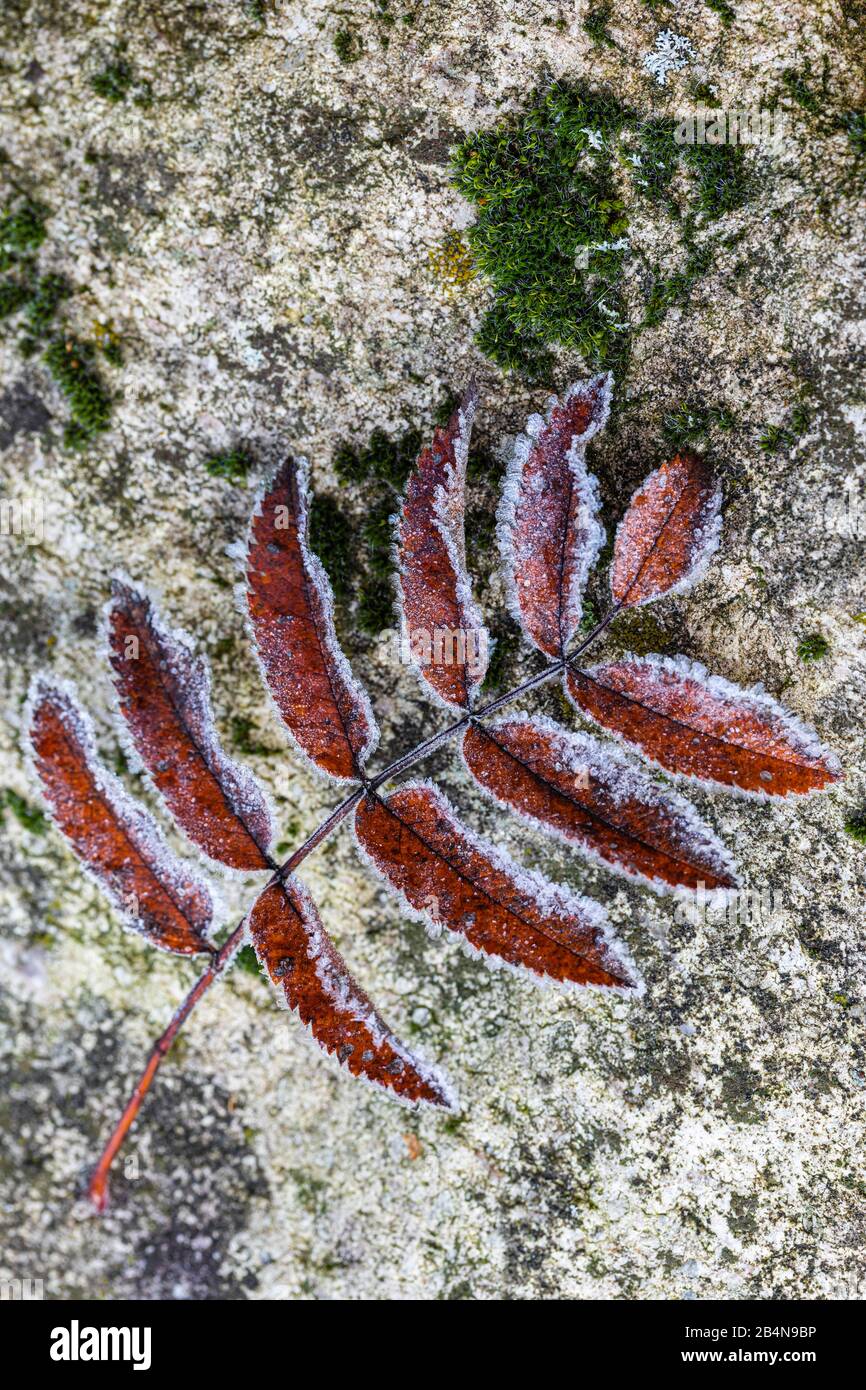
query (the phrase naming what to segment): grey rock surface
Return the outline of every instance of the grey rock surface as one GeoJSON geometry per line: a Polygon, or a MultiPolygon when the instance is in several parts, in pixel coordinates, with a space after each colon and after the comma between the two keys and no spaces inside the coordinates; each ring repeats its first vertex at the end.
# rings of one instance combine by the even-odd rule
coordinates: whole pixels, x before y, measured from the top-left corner
{"type": "MultiPolygon", "coordinates": [[[[865,1294],[864,849],[842,826],[864,808],[866,433],[863,164],[831,113],[863,107],[862,5],[853,0],[731,0],[732,23],[700,0],[662,6],[613,0],[608,24],[613,46],[594,44],[583,26],[588,7],[515,0],[368,5],[229,0],[7,0],[0,15],[0,181],[7,204],[26,193],[51,209],[39,265],[74,284],[64,321],[82,339],[119,334],[126,361],[99,371],[117,397],[110,430],[82,453],[63,447],[68,407],[38,357],[22,356],[20,325],[7,320],[0,345],[0,502],[23,509],[0,538],[0,785],[4,793],[0,1027],[0,1279],[42,1279],[47,1298],[838,1298],[865,1294]],[[586,368],[560,353],[550,387],[503,374],[472,343],[491,294],[482,281],[444,282],[429,256],[473,215],[449,184],[448,150],[459,131],[490,126],[550,80],[606,83],[639,111],[687,109],[691,82],[708,83],[720,104],[756,110],[785,98],[784,71],[808,72],[821,100],[816,114],[788,101],[790,134],[781,152],[749,151],[758,182],[751,201],[719,222],[723,246],[685,304],[637,337],[614,423],[591,450],[610,529],[639,480],[665,456],[664,418],[694,398],[729,409],[737,424],[709,440],[726,492],[723,547],[699,588],[612,632],[600,654],[646,645],[688,655],[742,685],[760,681],[839,752],[847,778],[832,794],[788,806],[697,794],[696,805],[732,848],[753,898],[742,916],[671,901],[599,870],[491,809],[447,752],[426,765],[474,826],[522,861],[603,901],[647,983],[642,999],[561,994],[478,964],[409,921],[360,866],[346,829],[306,863],[303,874],[340,949],[398,1034],[445,1067],[462,1097],[458,1116],[409,1112],[341,1074],[275,1006],[262,980],[237,969],[200,1005],[170,1058],[119,1162],[109,1213],[97,1220],[82,1200],[82,1184],[155,1038],[197,973],[127,934],[54,832],[27,821],[38,796],[22,755],[21,714],[30,675],[45,666],[76,683],[109,762],[119,754],[99,619],[115,567],[153,586],[212,663],[219,730],[271,792],[286,842],[308,835],[338,797],[292,753],[267,704],[235,604],[229,545],[243,537],[258,484],[287,450],[308,455],[315,484],[364,522],[364,492],[338,489],[330,460],[339,441],[430,427],[443,395],[477,374],[483,395],[479,440],[500,461],[529,413],[586,368]],[[692,59],[661,86],[642,63],[666,27],[690,39],[692,59]],[[247,488],[208,475],[204,461],[239,446],[254,460],[247,488]],[[809,422],[775,453],[759,447],[767,425],[784,425],[807,390],[809,422]],[[118,102],[96,93],[90,79],[125,63],[132,83],[118,102]],[[797,646],[818,633],[829,643],[822,660],[804,662],[797,646]],[[348,29],[363,58],[342,62],[336,34],[348,29]]],[[[395,755],[442,721],[388,645],[353,635],[349,651],[382,719],[384,756],[395,755]]],[[[626,291],[639,304],[648,260],[676,269],[667,227],[636,209],[629,234],[641,249],[626,291]]],[[[482,603],[501,618],[504,605],[492,551],[469,543],[482,603]]],[[[225,926],[237,920],[256,892],[253,877],[223,884],[225,926]]],[[[477,484],[472,505],[490,513],[496,490],[477,484]]],[[[550,690],[529,706],[567,718],[550,690]]],[[[513,661],[515,679],[535,668],[528,654],[513,661]]]]}

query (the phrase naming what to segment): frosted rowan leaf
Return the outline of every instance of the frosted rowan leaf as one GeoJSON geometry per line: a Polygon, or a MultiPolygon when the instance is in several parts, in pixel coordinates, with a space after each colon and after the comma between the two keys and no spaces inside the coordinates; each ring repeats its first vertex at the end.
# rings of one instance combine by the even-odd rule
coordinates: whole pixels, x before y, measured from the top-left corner
{"type": "Polygon", "coordinates": [[[461,935],[471,948],[493,961],[523,968],[539,977],[571,984],[634,988],[636,983],[621,946],[612,942],[608,919],[601,906],[520,867],[500,851],[468,830],[444,796],[429,783],[409,783],[385,799],[367,795],[356,813],[356,834],[365,855],[413,914],[433,925],[461,935]]]}
{"type": "Polygon", "coordinates": [[[415,669],[441,702],[453,709],[467,709],[485,674],[488,657],[488,635],[473,599],[466,564],[464,521],[466,467],[470,433],[479,394],[473,382],[446,426],[436,429],[430,446],[422,451],[408,481],[397,522],[398,593],[403,634],[415,669]]]}
{"type": "Polygon", "coordinates": [[[841,771],[837,756],[821,745],[816,734],[760,688],[744,689],[708,672],[704,666],[681,657],[673,659],[656,656],[637,657],[628,654],[620,660],[567,673],[566,690],[577,708],[666,771],[711,786],[736,790],[759,797],[782,797],[821,789],[840,779],[841,771]]]}
{"type": "Polygon", "coordinates": [[[300,881],[292,877],[267,886],[252,909],[248,924],[255,950],[273,985],[282,993],[289,1008],[296,1012],[324,1052],[334,1055],[342,1067],[409,1102],[421,1102],[452,1109],[456,1103],[447,1082],[432,1068],[415,1056],[395,1037],[354,979],[325,931],[312,898],[300,881]]]}
{"type": "Polygon", "coordinates": [[[628,509],[617,530],[611,574],[611,587],[614,600],[623,607],[637,606],[691,587],[702,577],[719,542],[721,490],[705,460],[689,452],[677,455],[650,475],[633,496],[628,509]]]}
{"type": "Polygon", "coordinates": [[[115,576],[107,614],[109,653],[120,707],[137,754],[170,811],[192,841],[214,861],[238,870],[257,870],[269,867],[268,848],[273,837],[271,815],[265,796],[251,772],[229,759],[218,741],[210,705],[210,678],[206,661],[194,655],[190,639],[161,625],[152,600],[124,576],[115,576]]]}
{"type": "Polygon", "coordinates": [[[497,530],[510,609],[530,642],[550,657],[559,657],[580,625],[585,584],[606,536],[597,516],[600,504],[597,481],[585,468],[586,443],[607,423],[613,382],[610,373],[571,385],[560,402],[553,396],[548,403],[546,417],[530,416],[526,433],[517,439],[506,476],[497,517],[497,530]]]}
{"type": "Polygon", "coordinates": [[[118,780],[98,761],[91,722],[77,703],[71,689],[42,677],[35,680],[31,690],[28,726],[34,766],[53,819],[91,875],[131,927],[163,950],[186,955],[212,950],[208,937],[213,905],[208,890],[170,850],[149,814],[130,798],[118,780]]]}
{"type": "Polygon", "coordinates": [[[277,709],[300,749],[316,768],[339,780],[359,780],[366,761],[378,743],[378,730],[367,694],[352,673],[336,639],[333,618],[333,594],[326,572],[308,545],[308,487],[306,467],[289,461],[281,467],[253,515],[248,549],[246,599],[253,637],[265,680],[277,709]]]}
{"type": "Polygon", "coordinates": [[[735,888],[738,880],[729,853],[687,801],[634,769],[619,753],[585,734],[571,732],[543,717],[519,715],[468,728],[462,743],[467,767],[480,786],[501,806],[516,812],[534,826],[558,837],[590,857],[627,876],[641,879],[657,890],[681,887],[696,889],[701,883],[709,890],[735,888]]]}

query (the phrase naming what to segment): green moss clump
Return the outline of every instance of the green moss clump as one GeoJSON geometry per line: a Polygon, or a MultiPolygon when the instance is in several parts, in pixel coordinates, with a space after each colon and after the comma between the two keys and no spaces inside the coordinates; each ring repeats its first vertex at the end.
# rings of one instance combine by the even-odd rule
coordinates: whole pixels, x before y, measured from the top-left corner
{"type": "Polygon", "coordinates": [[[485,498],[484,506],[468,508],[465,519],[465,533],[471,540],[473,554],[482,556],[491,550],[496,539],[496,510],[494,498],[485,498]]]}
{"type": "Polygon", "coordinates": [[[419,431],[409,430],[392,441],[382,430],[373,430],[367,452],[372,472],[379,481],[389,485],[396,490],[402,490],[411,472],[421,446],[421,437],[419,431]]]}
{"type": "Polygon", "coordinates": [[[681,145],[675,140],[676,122],[668,117],[643,119],[605,92],[579,87],[553,86],[525,113],[507,118],[492,129],[471,134],[457,147],[451,167],[455,186],[477,208],[476,220],[466,233],[477,271],[491,282],[496,297],[477,334],[478,347],[501,366],[535,377],[548,373],[554,345],[579,352],[590,367],[614,366],[621,375],[629,360],[631,333],[658,324],[672,304],[687,303],[695,280],[709,269],[713,246],[697,246],[695,229],[743,205],[755,186],[741,146],[681,145]],[[685,270],[656,283],[644,322],[630,326],[621,289],[629,223],[627,204],[619,186],[620,168],[626,170],[636,194],[662,204],[682,228],[682,243],[688,254],[685,270]],[[689,175],[685,209],[673,192],[673,178],[680,167],[689,175]]]}
{"type": "Polygon", "coordinates": [[[356,62],[363,56],[363,42],[355,29],[345,26],[337,30],[334,38],[333,45],[338,58],[344,63],[349,64],[356,62]]]}
{"type": "Polygon", "coordinates": [[[476,344],[484,354],[503,368],[521,372],[532,380],[539,380],[550,375],[554,362],[553,354],[544,346],[543,342],[527,334],[515,320],[512,305],[503,300],[497,303],[487,312],[475,337],[476,344]]]}
{"type": "Polygon", "coordinates": [[[343,605],[350,601],[352,589],[352,575],[351,554],[353,527],[335,500],[326,494],[315,493],[310,504],[309,538],[310,546],[319,558],[328,574],[337,603],[343,605]]]}
{"type": "Polygon", "coordinates": [[[534,375],[546,367],[548,343],[577,350],[592,364],[619,362],[628,336],[617,284],[626,250],[610,248],[629,226],[613,180],[610,148],[627,115],[611,97],[556,86],[528,111],[489,130],[471,134],[458,147],[453,160],[454,183],[477,210],[477,218],[466,234],[478,269],[493,283],[498,300],[487,316],[478,337],[479,346],[501,366],[520,367],[534,375]]]}
{"type": "Polygon", "coordinates": [[[831,648],[829,642],[822,634],[813,634],[803,638],[798,644],[797,653],[802,662],[812,662],[817,661],[825,657],[831,648]]]}
{"type": "Polygon", "coordinates": [[[351,485],[365,481],[371,470],[364,451],[344,442],[338,445],[332,459],[332,466],[339,480],[342,485],[351,485]]]}
{"type": "MultiPolygon", "coordinates": [[[[813,74],[810,61],[805,61],[802,70],[787,68],[782,72],[782,80],[790,98],[808,114],[821,134],[828,136],[838,133],[845,133],[858,159],[866,156],[866,109],[834,110],[829,87],[830,66],[829,58],[825,55],[820,78],[813,74]]],[[[860,19],[862,24],[862,15],[852,16],[860,19]]]]}
{"type": "Polygon", "coordinates": [[[368,635],[375,636],[394,624],[395,594],[391,579],[378,578],[374,576],[365,580],[360,593],[356,613],[356,620],[359,628],[368,635]]]}
{"type": "Polygon", "coordinates": [[[735,10],[728,0],[704,0],[707,7],[719,15],[725,26],[729,26],[733,22],[736,17],[735,10]]]}
{"type": "Polygon", "coordinates": [[[27,306],[26,316],[32,331],[36,336],[47,333],[63,300],[73,292],[66,278],[57,274],[50,274],[40,278],[27,306]]]}
{"type": "Polygon", "coordinates": [[[248,454],[242,449],[235,449],[221,454],[215,455],[205,462],[205,471],[212,477],[223,478],[236,485],[243,485],[247,482],[248,471],[251,466],[251,460],[248,454]]]}
{"type": "Polygon", "coordinates": [[[815,92],[809,84],[812,76],[810,63],[806,61],[802,73],[792,68],[786,68],[782,74],[782,80],[791,98],[803,109],[813,116],[818,117],[822,116],[822,96],[815,92]]]}
{"type": "Polygon", "coordinates": [[[122,345],[119,340],[115,339],[103,342],[101,349],[104,357],[109,364],[116,368],[121,368],[124,364],[124,357],[122,345]]]}
{"type": "Polygon", "coordinates": [[[393,579],[393,530],[391,518],[396,509],[396,499],[391,495],[387,495],[372,507],[363,525],[361,534],[365,550],[366,573],[362,581],[357,613],[358,624],[362,631],[374,636],[393,623],[395,598],[393,579]]]}
{"type": "Polygon", "coordinates": [[[665,415],[662,427],[665,438],[672,446],[679,447],[692,443],[708,434],[713,427],[728,432],[736,426],[736,420],[732,413],[723,407],[715,406],[705,407],[683,402],[673,411],[665,415]]]}
{"type": "Polygon", "coordinates": [[[786,425],[771,425],[766,427],[759,438],[759,446],[763,452],[770,454],[778,452],[785,448],[793,447],[807,430],[811,422],[811,411],[806,403],[800,402],[790,413],[786,425]]]}
{"type": "Polygon", "coordinates": [[[244,945],[237,953],[235,957],[235,965],[243,971],[255,975],[262,975],[254,949],[249,945],[244,945]]]}
{"type": "Polygon", "coordinates": [[[245,944],[237,953],[234,959],[235,965],[243,971],[260,979],[266,984],[268,983],[263,974],[254,949],[251,945],[245,944]]]}
{"type": "Polygon", "coordinates": [[[845,113],[842,119],[842,125],[858,157],[866,157],[866,110],[854,110],[845,113]]]}
{"type": "Polygon", "coordinates": [[[14,252],[19,253],[38,249],[45,240],[46,233],[45,222],[49,211],[44,205],[28,199],[21,206],[14,210],[7,211],[0,220],[0,245],[14,252]]]}
{"type": "Polygon", "coordinates": [[[697,205],[708,219],[714,220],[743,206],[752,194],[754,186],[753,177],[746,163],[744,146],[695,144],[682,146],[684,161],[695,177],[697,205]]]}
{"type": "Polygon", "coordinates": [[[666,201],[670,207],[669,189],[680,162],[681,150],[674,138],[676,124],[672,118],[660,117],[643,121],[638,128],[638,146],[637,153],[640,163],[636,165],[633,176],[636,184],[646,197],[655,202],[666,201]]]}
{"type": "Polygon", "coordinates": [[[5,789],[0,795],[0,805],[7,807],[22,827],[31,833],[39,835],[44,834],[47,828],[47,817],[39,808],[32,806],[18,793],[11,789],[5,789]]]}
{"type": "Polygon", "coordinates": [[[231,740],[234,747],[247,756],[260,756],[267,755],[270,750],[257,738],[253,736],[256,726],[253,721],[246,717],[237,715],[232,717],[230,725],[231,731],[231,740]]]}
{"type": "Polygon", "coordinates": [[[393,544],[392,515],[396,512],[399,498],[422,444],[420,432],[410,429],[393,438],[381,429],[375,429],[364,446],[342,442],[333,454],[332,465],[342,487],[363,487],[366,512],[360,527],[347,519],[335,500],[318,493],[311,507],[310,543],[328,572],[337,603],[337,615],[344,642],[351,646],[352,629],[374,637],[394,623],[393,544]]]}
{"type": "Polygon", "coordinates": [[[659,276],[652,285],[641,326],[645,328],[655,327],[662,322],[670,308],[676,305],[683,305],[689,301],[693,287],[708,270],[713,258],[714,243],[707,243],[700,247],[690,246],[684,268],[666,277],[659,276]]]}
{"type": "Polygon", "coordinates": [[[342,486],[364,484],[368,510],[356,544],[343,544],[344,532],[340,533],[337,546],[328,544],[328,558],[321,556],[331,579],[346,566],[351,566],[355,624],[364,633],[374,637],[394,622],[393,560],[392,556],[393,532],[390,519],[396,510],[398,501],[421,447],[421,434],[416,430],[408,430],[393,439],[381,429],[374,429],[365,447],[342,443],[334,453],[332,464],[342,486]]]}
{"type": "Polygon", "coordinates": [[[342,484],[355,484],[374,478],[399,491],[403,488],[413,466],[421,445],[421,436],[417,431],[409,430],[394,440],[381,429],[374,429],[367,445],[359,448],[346,443],[339,445],[333,457],[333,467],[342,484]]]}
{"type": "Polygon", "coordinates": [[[379,578],[389,578],[393,568],[392,559],[393,531],[391,519],[394,514],[396,503],[392,498],[387,496],[370,509],[369,514],[362,527],[362,538],[366,547],[368,564],[372,573],[379,578]]]}
{"type": "Polygon", "coordinates": [[[0,321],[8,318],[18,312],[27,302],[30,297],[30,289],[24,282],[11,277],[6,277],[0,284],[0,321]]]}
{"type": "Polygon", "coordinates": [[[612,13],[612,5],[609,0],[604,0],[604,2],[588,12],[583,22],[583,28],[596,46],[602,46],[617,47],[608,30],[608,26],[612,13]]]}
{"type": "Polygon", "coordinates": [[[784,447],[791,445],[796,442],[796,438],[780,425],[770,425],[765,428],[759,439],[759,446],[764,453],[774,453],[779,451],[784,447]]]}
{"type": "Polygon", "coordinates": [[[67,446],[74,448],[84,447],[94,435],[109,428],[111,412],[111,400],[93,366],[94,352],[92,346],[70,337],[58,337],[53,340],[44,354],[43,360],[69,405],[72,420],[64,435],[67,446]]]}
{"type": "Polygon", "coordinates": [[[850,836],[859,844],[866,845],[866,812],[860,812],[855,815],[847,819],[844,824],[844,830],[850,836]]]}
{"type": "MultiPolygon", "coordinates": [[[[66,333],[63,322],[54,327],[61,304],[74,293],[74,287],[58,273],[38,274],[37,259],[32,253],[41,246],[45,238],[45,224],[48,208],[29,199],[16,208],[7,209],[0,221],[0,245],[3,265],[15,268],[17,274],[0,281],[0,319],[25,311],[28,332],[18,340],[19,353],[28,361],[42,350],[49,333],[56,334],[44,350],[42,359],[69,404],[71,418],[64,428],[64,444],[71,449],[85,449],[95,435],[108,428],[113,403],[95,368],[95,347],[66,333]]],[[[97,335],[97,344],[104,347],[104,340],[97,335]]]]}
{"type": "Polygon", "coordinates": [[[130,64],[124,60],[118,59],[107,64],[103,70],[91,77],[89,85],[95,94],[113,103],[119,103],[125,100],[134,83],[134,75],[130,64]]]}

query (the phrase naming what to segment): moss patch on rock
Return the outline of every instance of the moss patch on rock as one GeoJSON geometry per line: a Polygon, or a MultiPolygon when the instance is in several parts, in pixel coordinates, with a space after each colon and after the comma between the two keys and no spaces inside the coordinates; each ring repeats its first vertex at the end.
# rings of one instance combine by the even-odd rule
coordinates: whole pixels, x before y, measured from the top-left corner
{"type": "Polygon", "coordinates": [[[466,234],[478,271],[492,284],[496,297],[477,334],[477,343],[498,365],[538,377],[550,369],[552,347],[577,350],[592,367],[626,367],[633,333],[659,324],[672,304],[685,305],[696,280],[707,271],[713,254],[712,243],[699,243],[697,232],[747,201],[754,184],[741,146],[678,143],[673,118],[644,118],[605,91],[556,84],[528,109],[488,130],[470,134],[459,145],[452,160],[455,186],[476,208],[476,220],[466,234]],[[625,261],[634,249],[629,242],[630,209],[644,199],[664,206],[686,252],[685,269],[665,279],[656,271],[642,321],[631,323],[623,292],[625,261]],[[675,196],[671,188],[678,170],[686,173],[686,196],[675,196]]]}

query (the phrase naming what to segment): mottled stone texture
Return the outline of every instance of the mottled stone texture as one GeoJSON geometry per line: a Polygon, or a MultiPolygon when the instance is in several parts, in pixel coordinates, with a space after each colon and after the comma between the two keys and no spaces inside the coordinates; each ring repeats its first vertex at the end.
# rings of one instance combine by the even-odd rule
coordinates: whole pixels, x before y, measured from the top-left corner
{"type": "MultiPolygon", "coordinates": [[[[133,1134],[101,1223],[80,1202],[81,1181],[153,1038],[196,973],[124,933],[53,832],[27,828],[6,796],[2,882],[2,1278],[42,1278],[46,1297],[749,1298],[864,1295],[864,849],[842,827],[864,804],[864,443],[863,168],[834,114],[862,106],[862,4],[837,0],[732,0],[733,24],[697,0],[668,7],[614,0],[608,25],[615,46],[594,46],[581,24],[585,7],[528,0],[329,4],[283,0],[5,0],[0,17],[4,199],[28,192],[51,208],[40,268],[63,272],[78,290],[61,311],[84,340],[110,323],[122,339],[126,365],[98,369],[117,397],[111,429],[81,454],[61,444],[68,409],[38,358],[19,353],[20,322],[4,325],[0,395],[3,500],[42,500],[44,532],[0,537],[1,787],[36,802],[20,748],[19,716],[30,672],[44,665],[77,682],[107,759],[119,761],[99,624],[115,566],[162,590],[167,617],[189,629],[212,662],[220,734],[270,788],[287,843],[312,829],[333,797],[289,749],[266,703],[233,600],[234,568],[224,549],[243,534],[259,480],[289,449],[310,455],[313,478],[363,523],[363,489],[337,490],[329,462],[338,439],[429,427],[444,394],[479,376],[481,439],[496,460],[547,393],[496,370],[471,343],[490,294],[481,282],[442,284],[429,255],[470,213],[448,186],[448,148],[459,130],[491,124],[551,77],[609,83],[638,109],[688,110],[690,82],[710,83],[721,105],[787,105],[791,138],[777,158],[752,154],[758,182],[750,203],[716,223],[719,245],[687,302],[639,337],[613,422],[590,450],[609,531],[633,488],[665,455],[664,418],[684,404],[727,408],[737,423],[708,439],[726,488],[722,549],[700,588],[614,626],[599,658],[630,649],[681,652],[744,684],[760,680],[839,751],[849,775],[833,795],[780,808],[717,796],[697,799],[759,896],[741,922],[678,905],[611,878],[489,808],[444,753],[427,766],[477,829],[521,859],[604,901],[648,983],[644,998],[564,997],[474,963],[405,920],[360,868],[346,829],[305,865],[304,878],[350,967],[404,1040],[447,1068],[464,1101],[459,1118],[413,1113],[336,1073],[252,976],[237,970],[194,1014],[133,1134]],[[640,63],[665,25],[692,39],[694,59],[660,88],[640,63]],[[208,457],[242,445],[255,462],[246,489],[204,472],[208,457]],[[811,420],[773,453],[758,447],[767,424],[785,425],[805,391],[811,420]],[[808,64],[816,111],[793,103],[782,72],[808,64]],[[118,102],[89,85],[111,65],[127,64],[118,102]],[[830,643],[821,660],[803,662],[797,644],[818,633],[830,643]]],[[[352,650],[394,754],[440,720],[388,647],[357,639],[352,650]]],[[[680,252],[661,213],[633,210],[626,293],[637,319],[656,264],[672,274],[680,252]]],[[[468,548],[486,610],[505,607],[479,527],[468,548]]],[[[225,924],[237,919],[252,884],[237,877],[225,887],[225,924]]],[[[550,386],[561,390],[584,366],[561,358],[550,386]]],[[[551,692],[537,702],[552,717],[568,718],[551,692]]],[[[496,494],[475,494],[489,517],[496,494]]]]}

